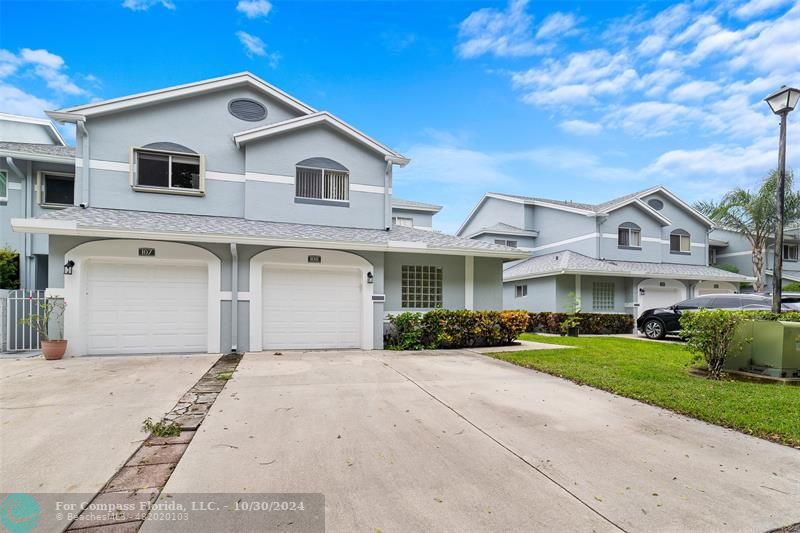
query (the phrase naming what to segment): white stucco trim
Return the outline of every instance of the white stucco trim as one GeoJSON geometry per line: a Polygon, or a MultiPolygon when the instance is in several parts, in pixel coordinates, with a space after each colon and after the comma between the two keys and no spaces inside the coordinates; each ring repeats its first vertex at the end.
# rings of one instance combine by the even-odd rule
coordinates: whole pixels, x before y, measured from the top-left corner
{"type": "Polygon", "coordinates": [[[19,182],[13,182],[9,181],[8,183],[7,181],[7,189],[10,190],[22,190],[22,184],[19,182]]]}
{"type": "Polygon", "coordinates": [[[100,160],[92,159],[89,163],[90,169],[105,170],[120,172],[130,172],[130,162],[121,162],[100,160]]]}
{"type": "Polygon", "coordinates": [[[306,114],[315,112],[313,108],[248,72],[243,72],[236,74],[189,83],[83,105],[67,108],[52,112],[47,112],[48,116],[59,121],[72,121],[78,116],[83,117],[104,114],[166,101],[181,98],[203,94],[210,92],[243,85],[249,86],[266,94],[278,100],[293,109],[306,114]]]}
{"type": "Polygon", "coordinates": [[[241,174],[224,172],[212,171],[206,170],[205,175],[207,180],[225,181],[232,182],[244,182],[246,178],[246,174],[241,174]]]}
{"type": "Polygon", "coordinates": [[[474,310],[474,257],[467,256],[465,259],[465,285],[464,289],[465,299],[465,309],[470,310],[474,310]]]}
{"type": "Polygon", "coordinates": [[[10,157],[14,159],[19,159],[25,161],[66,164],[72,164],[74,159],[69,156],[62,156],[43,154],[36,154],[29,152],[24,152],[13,150],[2,149],[0,152],[0,156],[5,157],[10,157]]]}
{"type": "Polygon", "coordinates": [[[749,250],[747,251],[733,252],[721,254],[718,253],[716,257],[719,258],[731,257],[744,256],[751,256],[753,252],[749,250]]]}
{"type": "Polygon", "coordinates": [[[621,277],[628,278],[675,279],[689,281],[708,280],[712,281],[749,282],[755,281],[753,277],[744,276],[737,274],[715,278],[707,276],[699,276],[668,274],[661,274],[643,271],[619,272],[611,272],[599,270],[584,270],[565,269],[561,270],[534,274],[523,274],[515,276],[504,276],[503,283],[508,282],[531,279],[544,278],[554,276],[569,274],[577,274],[589,276],[621,277]]]}
{"type": "Polygon", "coordinates": [[[595,232],[593,233],[587,234],[564,240],[532,248],[533,251],[538,251],[548,249],[586,240],[594,239],[600,236],[600,233],[595,232]]]}
{"type": "Polygon", "coordinates": [[[252,257],[250,261],[250,276],[249,280],[250,294],[250,351],[263,351],[263,296],[262,287],[264,266],[290,266],[308,269],[313,276],[313,269],[358,269],[361,273],[362,311],[361,334],[361,349],[368,350],[373,349],[374,307],[372,300],[374,284],[367,283],[367,273],[373,272],[373,265],[361,256],[342,251],[307,248],[278,248],[264,251],[252,257]],[[321,257],[321,264],[308,264],[308,255],[317,255],[321,257]]]}
{"type": "MultiPolygon", "coordinates": [[[[650,242],[659,244],[664,245],[669,245],[671,241],[655,237],[648,237],[642,236],[641,239],[642,242],[650,242]]],[[[611,233],[603,233],[601,238],[617,240],[618,239],[618,235],[611,233]]],[[[704,248],[706,247],[706,243],[696,242],[691,242],[690,245],[691,247],[704,248]]]]}
{"type": "Polygon", "coordinates": [[[88,266],[92,261],[115,262],[122,264],[183,264],[206,265],[208,276],[208,328],[207,339],[208,353],[220,353],[220,337],[221,261],[216,255],[200,247],[181,243],[146,240],[102,240],[85,243],[77,246],[65,253],[64,261],[74,261],[73,274],[64,276],[63,296],[68,305],[64,320],[65,336],[68,341],[67,355],[84,355],[88,352],[87,324],[82,321],[87,303],[86,294],[88,266]],[[156,248],[156,257],[139,257],[139,247],[149,247],[156,248]]]}
{"type": "Polygon", "coordinates": [[[381,186],[367,185],[364,184],[350,183],[350,191],[380,194],[385,194],[385,188],[381,186]]]}
{"type": "Polygon", "coordinates": [[[246,172],[245,176],[247,180],[265,182],[288,184],[294,184],[295,180],[294,176],[271,174],[252,172],[246,172]]]}

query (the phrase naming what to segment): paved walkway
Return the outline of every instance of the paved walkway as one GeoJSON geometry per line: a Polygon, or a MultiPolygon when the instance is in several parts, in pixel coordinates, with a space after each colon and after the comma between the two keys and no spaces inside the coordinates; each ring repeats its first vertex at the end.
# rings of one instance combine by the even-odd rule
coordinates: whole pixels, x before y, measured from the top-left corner
{"type": "MultiPolygon", "coordinates": [[[[329,531],[763,531],[800,521],[800,452],[633,401],[465,351],[451,351],[434,357],[383,352],[320,352],[246,355],[165,487],[164,492],[320,492],[326,497],[326,518],[329,531]]],[[[174,524],[148,522],[144,532],[173,530],[174,524]]]]}

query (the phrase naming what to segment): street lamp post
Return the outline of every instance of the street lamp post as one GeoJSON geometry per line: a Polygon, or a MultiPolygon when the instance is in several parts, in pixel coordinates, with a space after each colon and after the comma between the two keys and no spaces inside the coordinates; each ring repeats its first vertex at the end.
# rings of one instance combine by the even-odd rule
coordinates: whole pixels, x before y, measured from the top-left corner
{"type": "Polygon", "coordinates": [[[783,239],[784,229],[784,221],[786,138],[787,116],[796,106],[800,97],[800,90],[783,86],[779,90],[764,99],[775,114],[780,116],[779,160],[778,171],[778,181],[776,193],[777,222],[775,232],[775,246],[773,272],[773,292],[772,311],[779,314],[781,310],[782,288],[783,239]]]}

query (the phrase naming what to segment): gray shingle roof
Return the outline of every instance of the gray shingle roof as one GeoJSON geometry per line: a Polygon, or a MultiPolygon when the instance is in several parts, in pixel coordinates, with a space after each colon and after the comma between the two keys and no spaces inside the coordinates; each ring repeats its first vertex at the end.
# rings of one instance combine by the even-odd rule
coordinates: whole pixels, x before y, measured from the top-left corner
{"type": "Polygon", "coordinates": [[[400,208],[413,209],[435,210],[438,211],[442,209],[442,206],[434,204],[426,203],[410,200],[393,197],[392,200],[392,207],[400,208]]]}
{"type": "Polygon", "coordinates": [[[561,251],[531,258],[511,264],[507,264],[504,269],[504,279],[523,279],[529,277],[538,277],[563,273],[590,273],[645,277],[663,277],[667,276],[679,279],[694,280],[712,280],[742,282],[748,281],[748,277],[708,266],[697,265],[662,263],[653,263],[596,259],[571,251],[561,251]]]}
{"type": "Polygon", "coordinates": [[[225,237],[235,241],[236,237],[255,239],[285,241],[295,244],[299,241],[361,244],[387,247],[394,250],[422,248],[447,252],[459,252],[517,258],[523,253],[515,249],[490,243],[407,227],[393,226],[391,230],[352,228],[251,220],[240,218],[95,208],[71,207],[42,215],[38,220],[54,220],[77,223],[77,230],[98,230],[100,236],[103,230],[123,230],[152,233],[168,233],[176,236],[174,240],[204,240],[196,237],[225,237]]]}
{"type": "Polygon", "coordinates": [[[57,156],[59,157],[74,158],[76,150],[72,147],[46,144],[24,143],[0,141],[0,151],[8,151],[24,153],[34,155],[57,156]]]}
{"type": "Polygon", "coordinates": [[[639,196],[658,187],[655,186],[618,197],[612,199],[601,203],[595,204],[585,203],[544,198],[510,194],[500,193],[493,193],[503,196],[518,198],[524,200],[537,201],[592,211],[602,213],[607,209],[615,205],[639,196]]]}
{"type": "Polygon", "coordinates": [[[532,230],[528,230],[500,222],[490,226],[484,227],[474,234],[475,235],[482,233],[511,234],[523,234],[533,236],[537,236],[539,232],[532,230]]]}

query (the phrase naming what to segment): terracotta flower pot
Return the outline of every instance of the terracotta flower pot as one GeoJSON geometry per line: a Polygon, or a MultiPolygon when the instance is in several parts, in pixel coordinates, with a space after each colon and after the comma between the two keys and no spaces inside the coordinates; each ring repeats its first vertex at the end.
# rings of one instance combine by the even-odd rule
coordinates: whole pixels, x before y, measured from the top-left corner
{"type": "Polygon", "coordinates": [[[46,341],[41,341],[41,347],[43,355],[46,360],[58,360],[62,358],[65,352],[67,345],[67,340],[50,340],[46,341]]]}

